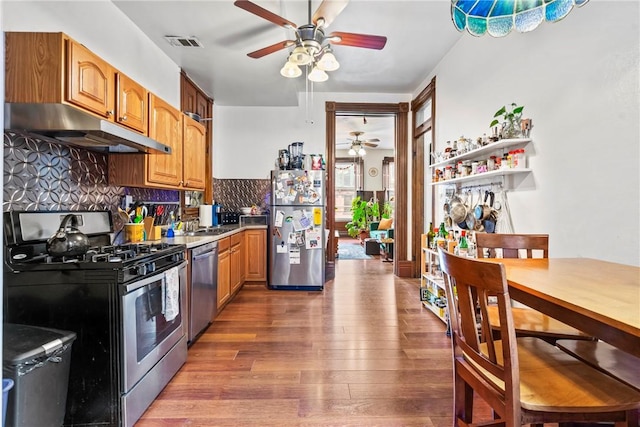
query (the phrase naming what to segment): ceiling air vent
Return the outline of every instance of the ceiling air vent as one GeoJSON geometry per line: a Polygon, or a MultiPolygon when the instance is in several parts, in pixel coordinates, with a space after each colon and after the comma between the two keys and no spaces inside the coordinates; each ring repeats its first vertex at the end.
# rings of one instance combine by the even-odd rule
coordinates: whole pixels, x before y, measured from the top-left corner
{"type": "Polygon", "coordinates": [[[203,48],[202,43],[194,36],[164,36],[165,40],[171,45],[175,47],[190,47],[203,48]]]}

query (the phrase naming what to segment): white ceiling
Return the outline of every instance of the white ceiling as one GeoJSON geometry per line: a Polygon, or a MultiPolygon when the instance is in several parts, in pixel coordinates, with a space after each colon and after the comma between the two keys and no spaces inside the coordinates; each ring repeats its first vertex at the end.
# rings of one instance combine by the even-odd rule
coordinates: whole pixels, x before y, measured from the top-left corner
{"type": "Polygon", "coordinates": [[[336,116],[336,142],[338,149],[350,149],[350,143],[355,137],[348,134],[353,131],[365,132],[357,138],[363,141],[373,139],[379,139],[375,148],[365,147],[366,150],[373,149],[394,150],[394,116],[371,116],[362,115],[358,116],[336,116]]]}
{"type": "MultiPolygon", "coordinates": [[[[227,106],[298,106],[298,93],[305,90],[305,78],[287,79],[278,73],[288,57],[288,50],[284,49],[259,59],[248,58],[247,53],[293,37],[293,31],[285,29],[235,6],[232,0],[201,0],[197,1],[175,0],[150,1],[146,0],[111,0],[126,15],[206,92],[214,98],[216,105],[227,106]],[[196,36],[205,48],[189,48],[173,47],[163,38],[167,35],[196,36]]],[[[385,1],[381,0],[352,0],[327,30],[379,35],[387,36],[388,41],[383,51],[334,45],[334,53],[341,65],[339,69],[330,73],[329,81],[314,84],[314,91],[357,93],[413,93],[460,36],[450,20],[450,0],[385,1]]],[[[299,25],[308,23],[308,4],[306,0],[253,0],[256,4],[299,25]]],[[[384,134],[374,126],[376,120],[369,122],[366,128],[358,129],[355,123],[345,119],[344,124],[337,127],[338,143],[354,130],[365,130],[364,139],[380,138],[383,148],[389,140],[389,130],[384,134]]],[[[320,5],[320,0],[312,0],[312,12],[320,5]]]]}

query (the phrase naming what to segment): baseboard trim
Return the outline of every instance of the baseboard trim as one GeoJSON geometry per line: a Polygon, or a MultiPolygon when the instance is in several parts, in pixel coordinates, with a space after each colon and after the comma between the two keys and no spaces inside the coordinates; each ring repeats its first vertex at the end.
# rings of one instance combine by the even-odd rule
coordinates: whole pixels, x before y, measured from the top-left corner
{"type": "Polygon", "coordinates": [[[325,264],[325,282],[332,280],[335,278],[335,262],[333,261],[326,261],[325,264]]]}
{"type": "Polygon", "coordinates": [[[406,260],[404,261],[396,261],[397,271],[397,275],[398,277],[407,278],[413,278],[414,265],[414,261],[406,260]]]}

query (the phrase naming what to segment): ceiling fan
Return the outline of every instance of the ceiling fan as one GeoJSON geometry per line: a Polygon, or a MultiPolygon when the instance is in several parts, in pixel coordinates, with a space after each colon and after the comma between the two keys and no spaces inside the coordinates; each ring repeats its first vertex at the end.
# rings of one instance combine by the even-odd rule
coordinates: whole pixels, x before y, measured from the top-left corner
{"type": "Polygon", "coordinates": [[[375,138],[364,140],[360,140],[359,137],[365,133],[362,131],[353,131],[348,134],[356,138],[352,139],[348,138],[349,143],[341,143],[336,145],[364,146],[371,147],[376,147],[378,146],[377,142],[381,141],[377,138],[375,138]]]}
{"type": "Polygon", "coordinates": [[[340,143],[336,146],[345,145],[350,145],[349,152],[350,155],[360,154],[361,156],[366,154],[364,147],[376,147],[378,146],[377,142],[381,141],[377,138],[375,138],[364,140],[360,140],[359,136],[365,134],[361,131],[353,131],[348,134],[355,137],[354,139],[348,139],[349,143],[340,143]]]}
{"type": "MultiPolygon", "coordinates": [[[[285,40],[246,54],[252,58],[259,58],[291,46],[304,49],[311,56],[313,61],[317,62],[326,51],[330,51],[330,44],[334,44],[379,50],[385,47],[387,39],[382,36],[343,32],[332,32],[326,36],[324,31],[342,11],[347,5],[350,0],[323,0],[313,15],[311,17],[311,0],[308,0],[308,17],[309,23],[300,26],[265,9],[248,0],[235,0],[234,5],[282,27],[295,30],[295,40],[285,40]]],[[[291,54],[295,55],[297,49],[291,54]]]]}

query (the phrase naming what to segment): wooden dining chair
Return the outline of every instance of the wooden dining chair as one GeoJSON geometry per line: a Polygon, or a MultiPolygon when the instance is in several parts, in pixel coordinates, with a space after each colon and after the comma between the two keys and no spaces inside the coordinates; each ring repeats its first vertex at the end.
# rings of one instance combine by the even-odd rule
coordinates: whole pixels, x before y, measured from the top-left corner
{"type": "MultiPolygon", "coordinates": [[[[476,233],[477,258],[484,258],[487,254],[491,257],[506,258],[548,258],[548,248],[549,236],[545,234],[506,234],[476,233]]],[[[594,340],[594,338],[566,324],[521,304],[515,304],[512,310],[516,332],[517,336],[535,336],[546,340],[552,343],[559,339],[571,339],[594,340]]],[[[497,307],[490,305],[489,310],[490,322],[494,331],[497,331],[497,307]]]]}
{"type": "Polygon", "coordinates": [[[535,337],[516,337],[504,264],[458,257],[439,248],[439,253],[444,277],[452,335],[454,380],[454,426],[487,425],[517,426],[528,424],[583,422],[615,422],[617,426],[637,427],[640,392],[595,369],[545,341],[535,337]],[[489,327],[487,306],[489,295],[497,300],[500,340],[487,333],[489,327]],[[473,420],[473,400],[476,393],[493,409],[493,420],[473,420]]]}

